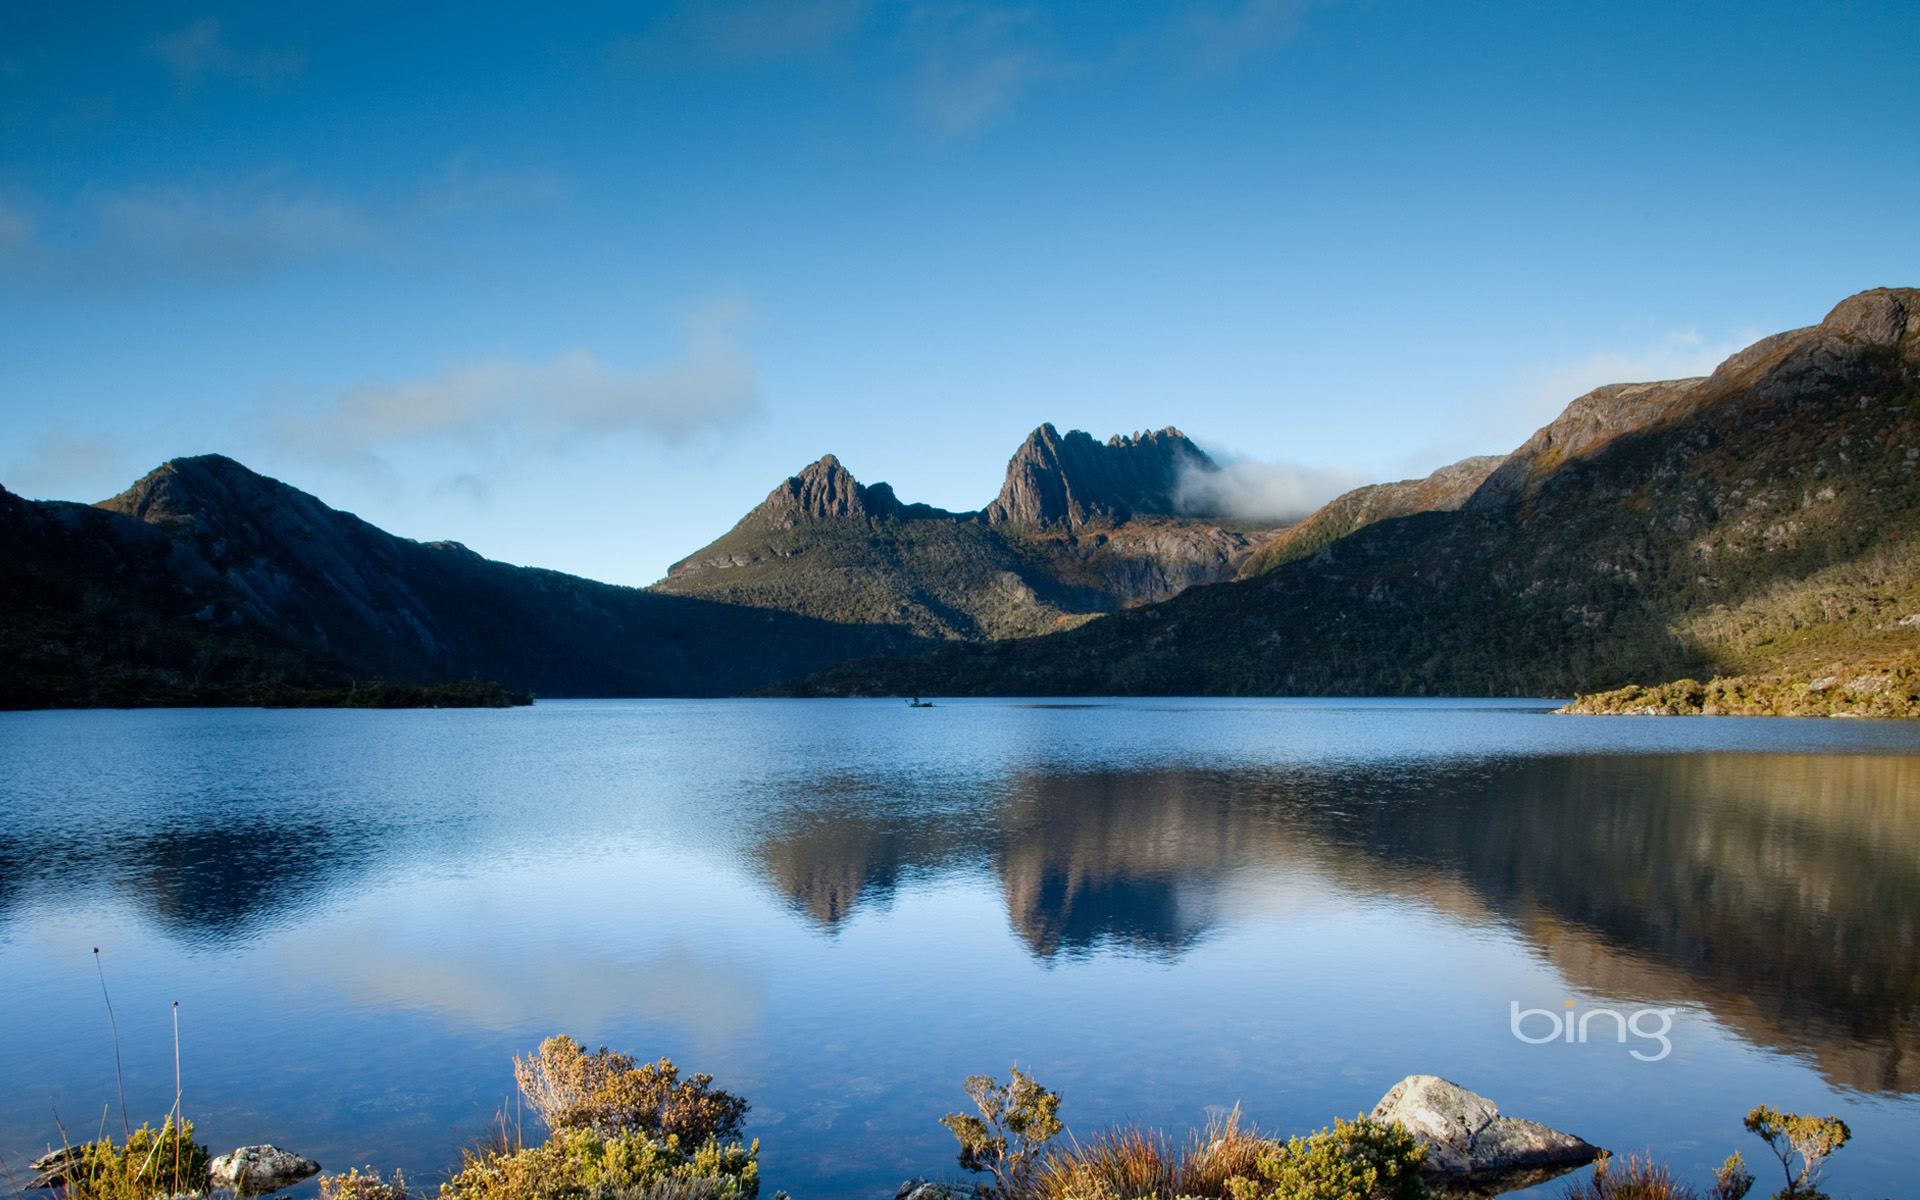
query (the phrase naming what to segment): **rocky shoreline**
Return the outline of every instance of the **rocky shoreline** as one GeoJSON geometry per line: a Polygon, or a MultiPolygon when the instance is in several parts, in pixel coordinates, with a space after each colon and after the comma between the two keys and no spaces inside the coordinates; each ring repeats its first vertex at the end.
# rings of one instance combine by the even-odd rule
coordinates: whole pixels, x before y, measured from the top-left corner
{"type": "Polygon", "coordinates": [[[1716,677],[1705,683],[1690,679],[1649,686],[1632,685],[1605,692],[1577,696],[1574,702],[1555,710],[1559,714],[1672,716],[1676,715],[1893,718],[1920,719],[1920,656],[1909,653],[1879,664],[1832,663],[1760,674],[1716,677]]]}

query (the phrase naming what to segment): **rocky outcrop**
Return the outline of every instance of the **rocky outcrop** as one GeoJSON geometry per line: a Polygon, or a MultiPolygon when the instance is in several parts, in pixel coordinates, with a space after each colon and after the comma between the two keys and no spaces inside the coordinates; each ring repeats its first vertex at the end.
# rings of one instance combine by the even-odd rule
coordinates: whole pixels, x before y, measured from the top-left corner
{"type": "Polygon", "coordinates": [[[244,1146],[211,1161],[209,1173],[214,1182],[233,1188],[241,1197],[266,1195],[290,1187],[318,1173],[321,1169],[318,1163],[270,1145],[244,1146]]]}
{"type": "Polygon", "coordinates": [[[895,1200],[980,1200],[984,1190],[975,1186],[945,1182],[929,1181],[923,1177],[916,1177],[901,1183],[896,1191],[895,1200]]]}
{"type": "Polygon", "coordinates": [[[1602,1151],[1583,1140],[1532,1121],[1502,1116],[1494,1102],[1435,1075],[1414,1075],[1393,1086],[1371,1113],[1375,1119],[1400,1123],[1427,1149],[1424,1171],[1433,1180],[1458,1186],[1452,1191],[1494,1193],[1537,1184],[1593,1161],[1602,1151]]]}
{"type": "Polygon", "coordinates": [[[1705,683],[1690,679],[1648,686],[1637,685],[1576,697],[1574,702],[1554,711],[1560,714],[1654,716],[1702,715],[1819,717],[1920,718],[1920,655],[1909,652],[1888,663],[1876,665],[1829,663],[1762,674],[1716,677],[1705,683]]]}
{"type": "Polygon", "coordinates": [[[1425,478],[1370,485],[1346,492],[1258,548],[1239,569],[1238,577],[1244,579],[1267,573],[1285,563],[1309,556],[1325,545],[1378,522],[1425,512],[1448,512],[1458,510],[1505,460],[1502,456],[1476,456],[1442,467],[1425,478]]]}
{"type": "Polygon", "coordinates": [[[1062,436],[1052,424],[1044,424],[1031,434],[1010,460],[1001,493],[984,511],[988,523],[1037,526],[1062,524],[1074,529],[1097,520],[1121,522],[1136,514],[1176,514],[1174,495],[1182,471],[1218,469],[1215,464],[1181,432],[1173,427],[1128,437],[1116,435],[1103,444],[1079,429],[1062,436]]]}
{"type": "Polygon", "coordinates": [[[776,487],[748,519],[779,529],[792,529],[801,523],[837,520],[875,520],[913,516],[948,516],[952,515],[925,505],[902,505],[889,484],[863,485],[830,453],[776,487]]]}

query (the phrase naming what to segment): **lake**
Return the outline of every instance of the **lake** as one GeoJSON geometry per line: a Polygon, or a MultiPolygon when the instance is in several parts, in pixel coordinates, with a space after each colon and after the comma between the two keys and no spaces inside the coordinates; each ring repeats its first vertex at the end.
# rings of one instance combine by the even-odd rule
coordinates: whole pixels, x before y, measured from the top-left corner
{"type": "MultiPolygon", "coordinates": [[[[135,1125],[173,1102],[172,1001],[178,1001],[185,1108],[215,1152],[266,1140],[316,1158],[330,1171],[371,1164],[436,1182],[501,1110],[514,1113],[511,1059],[556,1032],[711,1074],[751,1102],[765,1182],[802,1200],[889,1197],[900,1179],[960,1175],[937,1121],[960,1106],[962,1078],[1019,1064],[1064,1096],[1063,1118],[1082,1134],[1119,1120],[1181,1129],[1236,1106],[1264,1130],[1300,1134],[1369,1108],[1400,1078],[1435,1073],[1621,1154],[1650,1150],[1695,1183],[1740,1149],[1770,1194],[1766,1149],[1740,1119],[1752,1104],[1839,1114],[1855,1139],[1831,1161],[1834,1196],[1909,1196],[1920,1142],[1920,722],[1560,717],[1530,703],[1481,701],[544,701],[528,710],[0,713],[0,1152],[23,1179],[22,1161],[119,1121],[113,1043],[92,948],[105,969],[135,1125]],[[1512,1026],[1518,1008],[1607,1008],[1637,1018],[1624,1043],[1606,1018],[1585,1042],[1521,1040],[1512,1026]]],[[[1532,1015],[1520,1031],[1539,1039],[1558,1016],[1532,1015]]]]}

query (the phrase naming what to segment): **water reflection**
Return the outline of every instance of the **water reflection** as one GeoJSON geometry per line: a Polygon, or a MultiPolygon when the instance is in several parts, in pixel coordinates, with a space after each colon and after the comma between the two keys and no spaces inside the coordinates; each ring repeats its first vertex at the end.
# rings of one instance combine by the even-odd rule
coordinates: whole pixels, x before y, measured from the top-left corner
{"type": "Polygon", "coordinates": [[[21,828],[0,835],[0,923],[37,893],[57,894],[66,905],[92,892],[112,892],[129,900],[161,929],[190,943],[225,944],[250,938],[266,927],[319,903],[331,889],[347,882],[391,843],[383,831],[347,816],[331,815],[324,821],[307,816],[233,824],[220,822],[231,813],[204,813],[192,822],[143,827],[141,822],[87,831],[21,828]]]}
{"type": "Polygon", "coordinates": [[[1904,758],[1708,755],[1571,757],[1400,769],[1189,771],[1041,774],[1018,778],[975,813],[934,813],[916,821],[886,803],[789,806],[754,852],[775,887],[826,931],[863,905],[885,904],[903,877],[960,862],[993,871],[1013,930],[1042,959],[1114,950],[1174,958],[1223,918],[1223,889],[1238,871],[1305,874],[1366,895],[1410,897],[1469,921],[1500,920],[1515,929],[1575,985],[1608,996],[1703,1005],[1749,1040],[1810,1054],[1833,1082],[1867,1091],[1920,1092],[1920,761],[1904,758]]]}

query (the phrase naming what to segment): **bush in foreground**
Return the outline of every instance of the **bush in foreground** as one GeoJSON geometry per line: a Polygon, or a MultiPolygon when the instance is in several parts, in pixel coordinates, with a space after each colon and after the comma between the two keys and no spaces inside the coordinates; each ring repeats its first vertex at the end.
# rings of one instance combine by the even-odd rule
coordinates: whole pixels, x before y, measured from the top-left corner
{"type": "MultiPolygon", "coordinates": [[[[759,1191],[757,1141],[748,1146],[709,1140],[691,1153],[682,1151],[676,1137],[657,1142],[637,1132],[604,1136],[590,1129],[561,1129],[541,1145],[502,1155],[469,1155],[460,1172],[441,1188],[440,1200],[756,1200],[759,1191]]],[[[389,1200],[369,1195],[363,1200],[389,1200]]]]}
{"type": "Polygon", "coordinates": [[[1225,1190],[1230,1200],[1427,1200],[1432,1194],[1420,1175],[1426,1149],[1399,1123],[1376,1121],[1363,1115],[1350,1122],[1336,1119],[1334,1126],[1304,1138],[1294,1138],[1258,1159],[1253,1177],[1239,1176],[1226,1181],[1225,1190]]]}
{"type": "Polygon", "coordinates": [[[695,1075],[682,1082],[677,1067],[668,1059],[640,1065],[634,1057],[601,1047],[594,1055],[565,1035],[547,1039],[534,1054],[513,1060],[516,1080],[524,1096],[552,1131],[589,1129],[603,1135],[640,1134],[653,1139],[675,1138],[681,1146],[698,1146],[710,1140],[738,1140],[748,1102],[712,1085],[711,1075],[695,1075]]]}
{"type": "Polygon", "coordinates": [[[158,1131],[145,1123],[118,1147],[109,1136],[73,1148],[61,1169],[63,1200],[142,1200],[187,1192],[204,1193],[210,1185],[208,1147],[193,1141],[194,1125],[190,1120],[177,1125],[170,1115],[158,1131]]]}
{"type": "Polygon", "coordinates": [[[1128,1127],[1106,1131],[1070,1148],[1043,1152],[1044,1144],[1061,1131],[1060,1097],[1015,1068],[1005,1085],[988,1076],[971,1076],[964,1085],[980,1115],[950,1114],[942,1120],[960,1143],[959,1163],[969,1171],[994,1175],[994,1194],[1007,1200],[1148,1200],[1183,1196],[1216,1200],[1429,1200],[1432,1194],[1419,1174],[1426,1150],[1400,1125],[1364,1117],[1282,1143],[1239,1126],[1238,1111],[1177,1146],[1164,1132],[1128,1127]]]}

